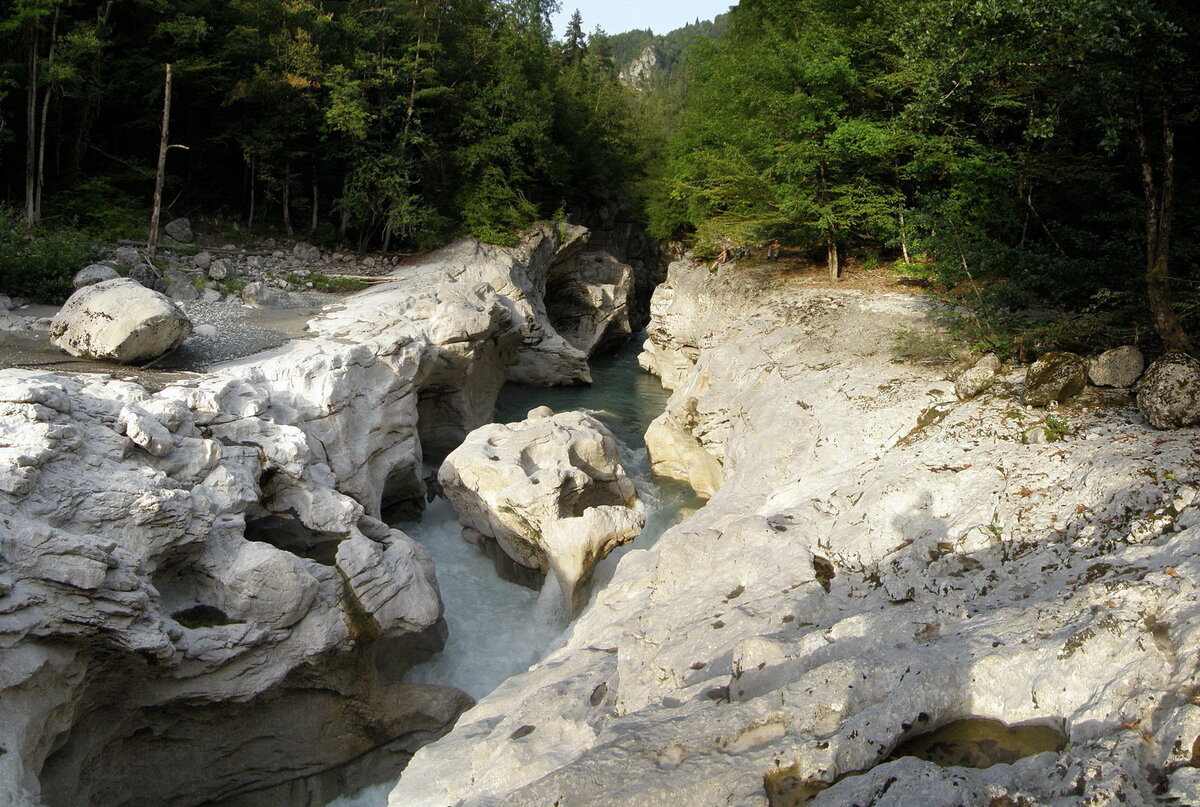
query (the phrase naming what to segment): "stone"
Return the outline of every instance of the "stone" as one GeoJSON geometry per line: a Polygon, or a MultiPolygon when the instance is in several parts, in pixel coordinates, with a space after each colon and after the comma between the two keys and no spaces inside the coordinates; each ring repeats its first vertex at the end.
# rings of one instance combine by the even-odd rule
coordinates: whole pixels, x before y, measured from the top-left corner
{"type": "Polygon", "coordinates": [[[1054,351],[1044,355],[1032,364],[1026,374],[1025,389],[1022,399],[1026,405],[1042,407],[1054,403],[1064,402],[1080,394],[1087,385],[1087,370],[1085,362],[1075,354],[1062,351],[1054,351]]]}
{"type": "Polygon", "coordinates": [[[1150,424],[1159,429],[1175,429],[1200,424],[1200,361],[1183,353],[1170,352],[1155,360],[1146,371],[1137,389],[1137,406],[1150,424]]]}
{"type": "Polygon", "coordinates": [[[197,300],[200,295],[192,281],[191,277],[180,270],[171,268],[163,273],[164,293],[173,300],[187,302],[197,300]]]}
{"type": "Polygon", "coordinates": [[[0,331],[16,332],[29,330],[31,326],[28,319],[19,315],[11,313],[7,311],[0,311],[0,331]]]}
{"type": "Polygon", "coordinates": [[[958,400],[968,400],[976,397],[992,387],[997,379],[997,374],[1001,366],[1000,360],[993,354],[987,354],[981,358],[970,368],[961,373],[955,380],[955,390],[958,400]]]}
{"type": "Polygon", "coordinates": [[[73,278],[73,285],[75,289],[120,277],[119,273],[112,267],[105,264],[92,264],[77,272],[73,278]]]}
{"type": "Polygon", "coordinates": [[[1126,345],[1106,351],[1090,361],[1088,369],[1090,381],[1095,385],[1118,388],[1129,388],[1134,386],[1145,368],[1145,360],[1140,350],[1134,345],[1126,345]]]}
{"type": "Polygon", "coordinates": [[[125,364],[149,361],[173,349],[191,333],[191,324],[185,314],[166,297],[144,287],[130,279],[118,278],[82,288],[73,294],[54,318],[50,331],[52,342],[75,356],[112,361],[125,364]]]}
{"type": "Polygon", "coordinates": [[[202,251],[193,257],[193,266],[202,271],[207,271],[213,262],[213,257],[211,253],[207,251],[202,251]]]}
{"type": "Polygon", "coordinates": [[[128,246],[124,246],[116,249],[113,253],[113,258],[119,268],[123,268],[127,270],[140,265],[144,262],[140,252],[134,247],[128,246]]]}
{"type": "Polygon", "coordinates": [[[214,280],[222,280],[232,277],[236,277],[236,267],[230,259],[218,259],[211,262],[207,271],[208,277],[214,280]]]}
{"type": "Polygon", "coordinates": [[[633,540],[640,533],[646,519],[636,508],[637,493],[620,462],[618,442],[609,430],[592,416],[582,412],[567,412],[549,416],[539,407],[524,422],[486,425],[476,430],[444,460],[437,478],[463,525],[496,540],[507,555],[522,566],[553,572],[569,604],[577,607],[594,565],[615,547],[633,540]]]}
{"type": "Polygon", "coordinates": [[[161,293],[166,293],[167,283],[162,273],[154,265],[144,262],[131,268],[127,275],[128,279],[135,281],[146,288],[161,293]]]}
{"type": "MultiPolygon", "coordinates": [[[[185,377],[151,374],[154,390],[107,375],[0,369],[0,697],[0,804],[111,804],[136,796],[147,804],[234,803],[234,793],[269,804],[324,803],[339,780],[370,759],[394,765],[370,772],[374,781],[386,781],[419,747],[447,731],[472,701],[454,688],[404,683],[407,667],[439,646],[445,634],[434,571],[425,550],[379,520],[383,507],[423,501],[425,461],[451,449],[490,418],[498,393],[530,332],[524,313],[546,304],[522,290],[515,301],[496,288],[523,288],[578,245],[543,229],[529,264],[494,262],[488,250],[471,250],[471,261],[406,267],[391,281],[345,297],[309,322],[310,336],[185,377]],[[335,557],[310,558],[314,545],[337,543],[335,557]]],[[[582,566],[607,546],[569,530],[555,538],[566,560],[582,566]]],[[[564,518],[617,537],[621,524],[602,525],[607,504],[564,518]]],[[[125,305],[138,284],[117,279],[125,305]]]]}
{"type": "Polygon", "coordinates": [[[177,242],[185,244],[189,244],[195,239],[190,220],[184,216],[173,220],[167,223],[164,228],[164,233],[177,242]]]}
{"type": "Polygon", "coordinates": [[[583,252],[574,264],[559,264],[561,274],[552,274],[547,280],[547,315],[555,330],[570,344],[590,357],[625,341],[632,333],[630,321],[634,287],[634,273],[631,267],[621,263],[606,252],[583,252]]]}
{"type": "Polygon", "coordinates": [[[10,310],[13,308],[12,299],[8,295],[0,294],[0,312],[5,312],[10,310]]]}
{"type": "Polygon", "coordinates": [[[293,304],[287,292],[271,284],[261,281],[257,281],[248,284],[241,290],[240,297],[243,303],[254,308],[286,308],[293,304]]]}
{"type": "Polygon", "coordinates": [[[298,259],[307,263],[314,263],[320,261],[321,257],[321,252],[319,248],[302,242],[295,244],[292,250],[292,254],[298,259]]]}

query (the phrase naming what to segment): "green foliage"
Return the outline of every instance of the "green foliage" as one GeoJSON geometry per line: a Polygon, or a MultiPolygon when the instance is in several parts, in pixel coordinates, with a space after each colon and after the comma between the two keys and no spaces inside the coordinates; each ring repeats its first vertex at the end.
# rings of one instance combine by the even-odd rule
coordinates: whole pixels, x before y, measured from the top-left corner
{"type": "Polygon", "coordinates": [[[322,273],[316,272],[304,276],[294,273],[290,273],[285,277],[286,281],[295,285],[306,286],[310,284],[314,290],[329,293],[352,293],[367,288],[369,284],[359,279],[335,276],[331,277],[322,273]]]}
{"type": "Polygon", "coordinates": [[[238,295],[247,286],[246,282],[238,278],[232,277],[228,277],[218,281],[214,281],[224,295],[238,295]]]}
{"type": "Polygon", "coordinates": [[[9,207],[0,204],[0,292],[13,297],[24,297],[38,302],[54,304],[61,303],[73,292],[72,279],[75,273],[97,258],[97,250],[94,244],[78,233],[67,229],[39,229],[26,233],[22,227],[20,213],[9,207]]]}
{"type": "Polygon", "coordinates": [[[686,110],[670,144],[666,169],[647,201],[652,233],[661,238],[687,236],[696,246],[780,236],[802,246],[860,248],[923,256],[926,277],[980,324],[978,339],[1021,353],[1033,327],[1013,322],[1022,310],[1052,306],[1072,311],[1072,328],[1096,326],[1096,295],[1101,288],[1124,300],[1118,310],[1128,325],[1157,326],[1171,306],[1165,254],[1174,256],[1169,279],[1195,282],[1200,248],[1200,196],[1194,183],[1171,182],[1196,170],[1196,151],[1173,146],[1195,136],[1200,119],[1200,12],[1170,0],[969,0],[957,4],[929,0],[875,0],[850,4],[827,0],[746,0],[731,11],[727,37],[692,49],[686,110]]]}
{"type": "Polygon", "coordinates": [[[943,334],[924,330],[904,330],[895,331],[892,335],[892,352],[896,358],[914,362],[926,363],[947,361],[955,350],[955,341],[943,334]]]}
{"type": "Polygon", "coordinates": [[[162,109],[164,62],[174,64],[172,142],[188,147],[169,151],[165,199],[168,216],[203,211],[241,221],[248,233],[308,231],[307,240],[351,242],[357,248],[426,248],[468,230],[501,242],[561,205],[570,216],[611,205],[633,209],[645,173],[636,104],[618,81],[607,36],[584,36],[581,19],[567,44],[554,42],[548,16],[557,5],[549,0],[383,0],[374,4],[295,0],[181,0],[169,3],[149,0],[19,0],[0,9],[0,172],[16,203],[25,194],[25,95],[36,76],[27,69],[30,57],[37,61],[36,106],[47,109],[45,177],[46,215],[105,239],[144,236],[162,109]]]}
{"type": "Polygon", "coordinates": [[[1046,434],[1049,442],[1059,442],[1074,432],[1066,418],[1054,414],[1050,414],[1045,418],[1046,434]]]}

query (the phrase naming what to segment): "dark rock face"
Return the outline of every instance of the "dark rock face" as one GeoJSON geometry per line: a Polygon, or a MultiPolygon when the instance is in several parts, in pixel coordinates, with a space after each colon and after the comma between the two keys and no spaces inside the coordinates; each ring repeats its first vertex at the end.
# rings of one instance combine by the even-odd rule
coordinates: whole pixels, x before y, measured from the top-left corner
{"type": "Polygon", "coordinates": [[[1087,368],[1082,358],[1072,353],[1058,351],[1045,354],[1029,368],[1026,378],[1026,390],[1023,396],[1024,404],[1031,406],[1045,406],[1054,402],[1063,402],[1080,394],[1086,386],[1087,378],[1087,368]]]}
{"type": "Polygon", "coordinates": [[[178,218],[168,223],[164,228],[164,232],[174,240],[180,243],[191,243],[194,239],[194,234],[191,225],[190,220],[186,218],[178,218]]]}
{"type": "Polygon", "coordinates": [[[1171,429],[1200,424],[1200,361],[1183,353],[1171,352],[1157,359],[1146,372],[1138,389],[1137,396],[1138,407],[1153,426],[1162,429],[1171,429]]]}

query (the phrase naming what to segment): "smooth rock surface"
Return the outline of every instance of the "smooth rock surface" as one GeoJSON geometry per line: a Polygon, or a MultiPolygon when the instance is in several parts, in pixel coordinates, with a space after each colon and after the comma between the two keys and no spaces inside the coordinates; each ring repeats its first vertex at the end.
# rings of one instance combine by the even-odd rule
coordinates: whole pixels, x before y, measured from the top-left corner
{"type": "Polygon", "coordinates": [[[91,285],[120,277],[119,273],[113,268],[105,264],[93,264],[86,267],[75,274],[72,281],[75,289],[79,289],[91,285]]]}
{"type": "Polygon", "coordinates": [[[987,354],[979,359],[974,365],[963,372],[955,379],[955,389],[956,397],[960,400],[967,400],[977,397],[989,389],[995,384],[1001,365],[999,358],[994,354],[987,354]]]}
{"type": "Polygon", "coordinates": [[[1173,429],[1200,424],[1200,361],[1185,354],[1172,352],[1164,355],[1152,363],[1139,384],[1137,395],[1138,407],[1152,425],[1160,429],[1173,429]]]}
{"type": "Polygon", "coordinates": [[[185,314],[166,297],[127,278],[117,278],[81,288],[72,295],[54,318],[50,331],[53,343],[75,356],[112,361],[126,364],[147,361],[160,356],[175,347],[191,333],[191,324],[185,314]]]}
{"type": "Polygon", "coordinates": [[[595,565],[615,547],[636,539],[646,520],[636,509],[637,493],[620,462],[618,442],[609,430],[592,416],[579,411],[550,415],[545,407],[533,410],[525,421],[508,424],[492,424],[476,429],[443,462],[437,478],[464,526],[496,540],[507,555],[522,566],[553,572],[568,602],[575,604],[595,565]]]}
{"type": "Polygon", "coordinates": [[[1090,382],[1097,386],[1120,388],[1130,388],[1137,382],[1145,368],[1145,361],[1142,353],[1135,345],[1125,345],[1106,351],[1089,362],[1088,370],[1090,382]]]}

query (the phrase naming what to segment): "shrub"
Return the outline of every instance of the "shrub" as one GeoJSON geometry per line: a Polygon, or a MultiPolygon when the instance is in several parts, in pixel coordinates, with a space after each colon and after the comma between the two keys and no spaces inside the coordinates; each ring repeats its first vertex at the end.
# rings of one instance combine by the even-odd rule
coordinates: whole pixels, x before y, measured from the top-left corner
{"type": "Polygon", "coordinates": [[[77,232],[67,229],[36,229],[28,233],[24,232],[19,213],[10,207],[0,206],[0,291],[9,295],[28,298],[38,302],[58,304],[65,300],[73,291],[72,279],[75,273],[98,257],[98,250],[95,244],[77,232]]]}

